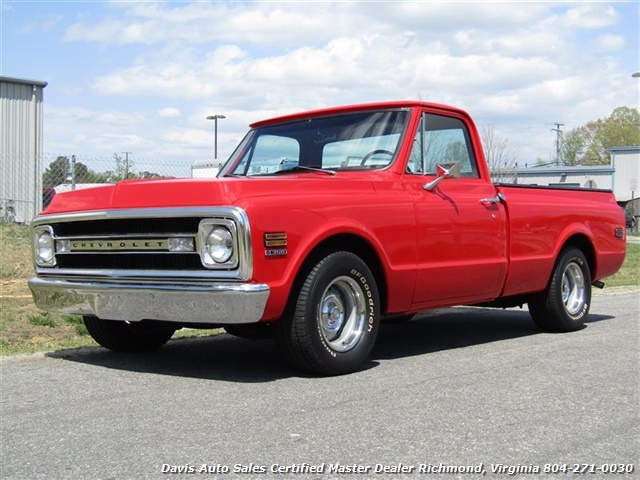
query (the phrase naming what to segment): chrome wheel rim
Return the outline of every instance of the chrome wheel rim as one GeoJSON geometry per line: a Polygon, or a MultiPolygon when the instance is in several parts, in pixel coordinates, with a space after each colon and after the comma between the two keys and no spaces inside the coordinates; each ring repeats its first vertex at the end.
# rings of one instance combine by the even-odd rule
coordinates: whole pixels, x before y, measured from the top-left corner
{"type": "Polygon", "coordinates": [[[583,308],[586,301],[586,293],[585,278],[581,268],[575,263],[569,263],[564,271],[562,279],[562,298],[566,311],[571,315],[577,315],[583,308]]]}
{"type": "Polygon", "coordinates": [[[331,349],[337,352],[345,352],[354,348],[362,338],[366,321],[366,303],[363,291],[358,283],[350,277],[342,276],[333,280],[324,291],[318,310],[318,317],[320,321],[320,331],[324,340],[331,349]]]}

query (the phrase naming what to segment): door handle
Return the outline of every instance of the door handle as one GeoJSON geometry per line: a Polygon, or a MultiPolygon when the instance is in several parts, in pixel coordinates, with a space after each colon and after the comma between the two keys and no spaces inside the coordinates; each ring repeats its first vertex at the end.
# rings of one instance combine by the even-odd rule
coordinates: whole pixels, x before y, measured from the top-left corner
{"type": "Polygon", "coordinates": [[[486,206],[488,206],[506,201],[506,197],[501,193],[497,193],[496,197],[488,198],[484,198],[480,199],[480,203],[486,206]]]}

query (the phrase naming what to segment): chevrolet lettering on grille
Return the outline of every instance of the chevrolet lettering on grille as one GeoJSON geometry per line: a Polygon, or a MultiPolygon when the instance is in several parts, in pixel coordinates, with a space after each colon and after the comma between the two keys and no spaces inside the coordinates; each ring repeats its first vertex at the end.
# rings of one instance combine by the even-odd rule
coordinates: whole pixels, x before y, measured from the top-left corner
{"type": "Polygon", "coordinates": [[[97,241],[75,240],[70,240],[70,251],[120,251],[145,250],[169,250],[169,243],[168,239],[126,239],[128,240],[119,239],[117,240],[101,240],[97,241]]]}

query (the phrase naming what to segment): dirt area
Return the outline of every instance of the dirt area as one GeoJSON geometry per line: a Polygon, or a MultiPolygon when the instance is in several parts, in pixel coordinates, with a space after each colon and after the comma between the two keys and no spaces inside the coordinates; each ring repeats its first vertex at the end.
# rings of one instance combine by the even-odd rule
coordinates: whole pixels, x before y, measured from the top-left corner
{"type": "Polygon", "coordinates": [[[27,298],[32,299],[31,294],[27,284],[26,280],[21,278],[22,279],[4,279],[0,281],[0,297],[5,298],[27,298]]]}

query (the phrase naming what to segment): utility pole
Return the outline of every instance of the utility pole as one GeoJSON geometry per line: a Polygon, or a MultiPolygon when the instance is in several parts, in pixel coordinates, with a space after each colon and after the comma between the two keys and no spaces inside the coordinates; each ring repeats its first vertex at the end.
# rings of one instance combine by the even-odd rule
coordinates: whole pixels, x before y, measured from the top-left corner
{"type": "Polygon", "coordinates": [[[132,152],[122,152],[125,156],[125,168],[124,173],[123,180],[126,180],[128,176],[129,170],[129,154],[132,154],[132,152]]]}
{"type": "Polygon", "coordinates": [[[76,175],[75,171],[76,163],[76,158],[75,154],[73,154],[71,160],[71,190],[75,190],[76,188],[76,175]]]}
{"type": "Polygon", "coordinates": [[[560,142],[562,132],[561,127],[565,125],[562,123],[557,123],[557,122],[553,124],[557,127],[556,128],[551,130],[556,132],[557,136],[556,141],[556,164],[559,165],[560,163],[560,152],[561,140],[560,142]]]}

